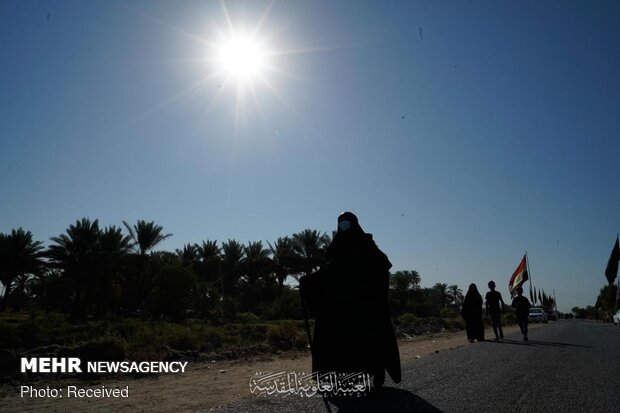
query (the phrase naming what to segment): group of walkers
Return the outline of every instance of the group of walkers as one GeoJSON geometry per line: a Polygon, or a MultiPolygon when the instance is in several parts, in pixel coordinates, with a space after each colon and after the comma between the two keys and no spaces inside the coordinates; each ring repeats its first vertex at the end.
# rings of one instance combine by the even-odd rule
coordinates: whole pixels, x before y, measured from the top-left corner
{"type": "MultiPolygon", "coordinates": [[[[344,212],[338,218],[337,231],[327,250],[326,259],[319,271],[300,278],[300,290],[304,310],[312,313],[315,319],[313,335],[306,320],[306,326],[311,346],[313,372],[320,374],[334,372],[347,374],[357,372],[373,377],[373,385],[378,388],[383,384],[386,371],[397,384],[401,379],[401,370],[398,347],[392,323],[388,302],[389,280],[391,264],[387,256],[377,247],[370,234],[364,232],[355,215],[350,212],[344,212]]],[[[482,298],[475,284],[471,284],[465,298],[461,313],[466,322],[466,333],[470,342],[484,341],[484,328],[482,320],[483,306],[482,298]]],[[[490,290],[485,297],[485,310],[491,320],[496,340],[503,339],[501,320],[504,304],[500,293],[495,290],[495,283],[491,280],[488,284],[490,290]]],[[[522,294],[522,290],[518,288],[518,295],[511,305],[516,308],[518,321],[527,342],[527,320],[530,303],[522,294]]]]}
{"type": "MultiPolygon", "coordinates": [[[[480,341],[484,341],[484,327],[482,318],[483,314],[483,302],[482,297],[478,291],[476,284],[472,283],[469,287],[462,306],[461,315],[465,321],[466,325],[466,334],[469,342],[480,341]]],[[[487,316],[490,318],[496,341],[504,338],[501,320],[505,305],[500,292],[496,291],[494,281],[489,281],[488,285],[489,289],[485,296],[484,308],[487,316]]],[[[514,298],[511,305],[516,311],[517,321],[523,335],[523,341],[528,341],[528,318],[531,305],[529,301],[523,294],[523,289],[519,287],[515,290],[517,294],[514,298]]]]}

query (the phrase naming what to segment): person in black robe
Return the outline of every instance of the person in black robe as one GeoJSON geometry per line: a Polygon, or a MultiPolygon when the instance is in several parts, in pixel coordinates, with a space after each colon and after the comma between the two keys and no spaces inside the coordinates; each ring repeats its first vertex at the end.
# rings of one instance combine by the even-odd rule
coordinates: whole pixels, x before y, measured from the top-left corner
{"type": "Polygon", "coordinates": [[[482,319],[483,307],[483,301],[476,285],[472,283],[469,287],[464,300],[461,311],[461,315],[465,321],[466,325],[466,334],[468,339],[472,344],[475,340],[484,341],[484,328],[482,319]]]}
{"type": "Polygon", "coordinates": [[[400,359],[388,304],[389,272],[391,264],[386,255],[377,246],[370,235],[364,232],[353,213],[345,212],[338,217],[338,229],[326,252],[326,262],[318,272],[300,278],[300,290],[303,302],[315,316],[314,334],[311,343],[313,372],[320,374],[335,373],[361,373],[372,375],[374,386],[379,387],[383,384],[386,370],[394,382],[398,383],[401,379],[400,359]]]}

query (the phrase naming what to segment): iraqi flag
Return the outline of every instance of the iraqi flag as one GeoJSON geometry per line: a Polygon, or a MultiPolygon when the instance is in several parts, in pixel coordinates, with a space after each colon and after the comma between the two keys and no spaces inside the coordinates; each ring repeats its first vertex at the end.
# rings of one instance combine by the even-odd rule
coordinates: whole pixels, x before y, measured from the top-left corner
{"type": "Polygon", "coordinates": [[[511,277],[509,283],[509,290],[512,298],[516,295],[516,288],[521,287],[524,282],[528,280],[527,264],[526,259],[526,255],[524,255],[519,265],[511,277]]]}

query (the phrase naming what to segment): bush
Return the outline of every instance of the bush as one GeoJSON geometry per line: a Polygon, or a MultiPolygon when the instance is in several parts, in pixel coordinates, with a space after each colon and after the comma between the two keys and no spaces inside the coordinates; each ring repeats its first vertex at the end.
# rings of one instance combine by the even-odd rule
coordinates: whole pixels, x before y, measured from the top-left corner
{"type": "Polygon", "coordinates": [[[459,317],[456,318],[450,319],[449,319],[447,323],[447,326],[452,329],[457,330],[461,330],[465,329],[465,324],[463,319],[459,317]]]}
{"type": "Polygon", "coordinates": [[[287,320],[279,322],[263,323],[252,313],[244,313],[239,315],[240,322],[215,326],[199,319],[187,319],[182,324],[163,320],[153,321],[126,318],[115,320],[94,320],[86,322],[69,322],[65,316],[55,316],[54,314],[16,317],[4,317],[0,313],[0,346],[18,352],[52,344],[68,348],[67,357],[77,353],[86,360],[119,360],[125,358],[133,360],[160,360],[169,353],[167,347],[181,351],[217,351],[225,347],[249,347],[269,343],[278,349],[305,348],[307,343],[303,322],[287,320]],[[101,337],[95,341],[92,337],[101,337]]]}
{"type": "Polygon", "coordinates": [[[204,351],[208,351],[217,349],[222,347],[225,341],[226,335],[218,330],[214,329],[209,329],[211,330],[207,331],[203,339],[204,339],[200,348],[204,351]]]}
{"type": "Polygon", "coordinates": [[[254,314],[250,312],[246,312],[244,313],[240,313],[237,315],[237,319],[240,323],[245,324],[254,324],[259,322],[260,321],[259,317],[254,314]]]}
{"type": "Polygon", "coordinates": [[[196,350],[202,346],[202,338],[206,335],[204,331],[199,331],[202,329],[193,329],[183,326],[168,324],[163,332],[162,337],[162,345],[166,345],[176,350],[196,350]]]}
{"type": "Polygon", "coordinates": [[[294,348],[303,348],[307,344],[304,335],[297,327],[293,321],[287,320],[275,325],[268,326],[267,335],[267,340],[270,345],[283,350],[294,348]]]}
{"type": "Polygon", "coordinates": [[[267,338],[268,326],[265,324],[230,324],[225,327],[226,333],[235,339],[230,341],[240,345],[252,345],[265,342],[267,338]]]}
{"type": "Polygon", "coordinates": [[[91,361],[120,361],[125,359],[126,344],[124,340],[114,336],[106,336],[97,340],[85,343],[76,349],[77,356],[84,362],[91,361]]]}
{"type": "Polygon", "coordinates": [[[196,283],[194,275],[185,268],[178,265],[164,265],[154,278],[154,286],[149,297],[149,307],[153,315],[157,317],[162,315],[174,321],[183,320],[186,316],[186,311],[189,306],[191,300],[192,294],[196,287],[196,283]]]}
{"type": "Polygon", "coordinates": [[[224,324],[234,322],[237,318],[238,311],[239,307],[239,303],[234,299],[230,297],[223,297],[223,298],[212,312],[212,316],[215,322],[219,324],[224,324]]]}
{"type": "MultiPolygon", "coordinates": [[[[43,325],[36,320],[29,320],[14,331],[14,338],[22,347],[27,348],[37,347],[46,344],[46,336],[43,325]]],[[[8,332],[2,335],[10,335],[8,332]]]]}
{"type": "Polygon", "coordinates": [[[413,314],[409,313],[406,313],[401,315],[401,316],[397,318],[396,323],[398,326],[406,328],[415,326],[419,324],[420,320],[418,317],[413,314]]]}
{"type": "Polygon", "coordinates": [[[459,317],[459,314],[452,308],[442,308],[439,316],[443,318],[455,318],[459,317]]]}
{"type": "Polygon", "coordinates": [[[420,303],[413,306],[412,311],[414,313],[418,316],[421,317],[430,317],[435,316],[437,315],[436,306],[433,305],[428,303],[420,303]]]}
{"type": "Polygon", "coordinates": [[[292,319],[303,319],[303,310],[301,304],[301,299],[298,290],[293,290],[289,288],[285,288],[282,292],[282,295],[275,299],[266,309],[265,314],[267,318],[271,320],[292,319]]]}
{"type": "Polygon", "coordinates": [[[428,322],[429,326],[436,328],[445,328],[447,327],[449,323],[447,319],[441,318],[432,317],[428,319],[428,322]]]}

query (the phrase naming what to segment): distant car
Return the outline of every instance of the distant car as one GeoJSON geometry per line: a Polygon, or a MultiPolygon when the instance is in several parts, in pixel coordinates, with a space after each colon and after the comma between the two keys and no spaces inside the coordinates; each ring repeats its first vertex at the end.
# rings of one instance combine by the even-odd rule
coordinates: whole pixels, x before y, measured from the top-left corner
{"type": "Polygon", "coordinates": [[[557,318],[557,314],[554,310],[550,310],[546,312],[548,320],[555,321],[556,321],[558,317],[557,318]]]}
{"type": "Polygon", "coordinates": [[[528,321],[537,323],[540,322],[547,323],[548,321],[548,317],[546,313],[542,308],[535,307],[531,308],[530,308],[529,312],[528,321]]]}
{"type": "Polygon", "coordinates": [[[614,324],[616,324],[620,325],[620,310],[619,310],[614,314],[613,319],[614,324]]]}

